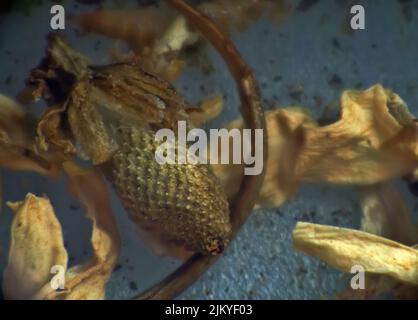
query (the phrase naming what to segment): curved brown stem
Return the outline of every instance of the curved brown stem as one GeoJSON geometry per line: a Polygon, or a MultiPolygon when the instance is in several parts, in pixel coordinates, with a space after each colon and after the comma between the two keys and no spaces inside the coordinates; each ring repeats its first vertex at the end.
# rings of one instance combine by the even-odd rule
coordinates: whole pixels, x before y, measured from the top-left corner
{"type": "MultiPolygon", "coordinates": [[[[189,20],[205,37],[217,50],[221,54],[236,82],[239,92],[242,105],[241,110],[245,122],[246,128],[252,129],[251,150],[256,150],[254,134],[254,129],[263,129],[264,134],[263,141],[263,160],[266,164],[267,156],[267,138],[265,128],[265,122],[264,113],[261,106],[260,95],[256,79],[251,71],[235,47],[227,37],[221,33],[211,20],[181,0],[168,0],[168,2],[189,20]]],[[[203,256],[197,253],[175,271],[157,284],[136,297],[134,299],[172,299],[189,287],[195,281],[217,260],[219,256],[203,256]]],[[[255,176],[244,176],[241,184],[239,193],[231,206],[231,220],[233,231],[233,236],[235,236],[242,226],[251,212],[259,193],[264,176],[264,170],[262,174],[255,176]]]]}

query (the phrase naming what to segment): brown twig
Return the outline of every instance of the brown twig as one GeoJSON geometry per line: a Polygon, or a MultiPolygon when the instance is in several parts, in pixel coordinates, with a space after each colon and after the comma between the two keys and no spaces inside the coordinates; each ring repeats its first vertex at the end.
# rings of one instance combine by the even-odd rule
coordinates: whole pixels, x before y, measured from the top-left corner
{"type": "MultiPolygon", "coordinates": [[[[243,59],[236,48],[226,36],[221,33],[211,20],[181,0],[169,0],[168,2],[191,22],[196,29],[202,33],[205,37],[217,50],[221,54],[236,82],[239,91],[241,103],[241,112],[243,115],[246,127],[252,130],[251,148],[255,151],[255,147],[254,129],[263,129],[264,134],[263,139],[263,159],[265,164],[267,159],[267,138],[265,128],[265,120],[260,100],[260,95],[257,82],[252,72],[243,59]]],[[[186,289],[194,282],[217,260],[219,256],[203,256],[197,253],[175,271],[160,282],[136,297],[134,299],[172,299],[181,293],[186,289]]],[[[255,176],[244,176],[241,184],[239,193],[231,206],[231,220],[234,236],[245,222],[253,207],[258,196],[264,177],[264,170],[262,174],[255,176]]]]}

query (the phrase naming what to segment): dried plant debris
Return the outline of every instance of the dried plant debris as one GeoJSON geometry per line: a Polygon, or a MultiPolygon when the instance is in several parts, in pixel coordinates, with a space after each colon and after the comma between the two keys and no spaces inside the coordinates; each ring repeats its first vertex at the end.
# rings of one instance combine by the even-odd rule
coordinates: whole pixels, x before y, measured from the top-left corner
{"type": "Polygon", "coordinates": [[[23,202],[8,203],[14,212],[14,217],[11,228],[11,236],[8,263],[3,275],[3,293],[6,299],[30,299],[36,297],[39,291],[51,278],[51,270],[52,266],[57,265],[67,267],[68,256],[64,246],[63,236],[60,224],[56,217],[50,202],[47,198],[37,197],[32,194],[28,194],[23,202]]]}
{"type": "Polygon", "coordinates": [[[56,166],[40,155],[35,152],[34,147],[34,140],[29,129],[33,127],[32,120],[21,106],[11,99],[5,96],[0,94],[0,167],[15,170],[25,170],[38,172],[38,173],[55,177],[58,171],[56,166]]]}
{"type": "Polygon", "coordinates": [[[376,185],[360,187],[360,201],[363,215],[362,218],[362,230],[393,240],[406,245],[414,245],[418,243],[418,227],[414,225],[410,211],[400,193],[392,183],[382,183],[376,185]]]}
{"type": "MultiPolygon", "coordinates": [[[[418,128],[413,116],[409,112],[406,105],[399,96],[378,84],[364,91],[354,90],[345,90],[341,97],[341,119],[329,125],[319,127],[304,109],[293,107],[266,112],[269,156],[266,171],[266,176],[258,203],[263,206],[278,206],[295,194],[302,183],[326,183],[352,185],[371,185],[403,176],[413,171],[418,165],[418,128]]],[[[242,175],[242,165],[216,165],[214,169],[232,198],[238,191],[236,185],[242,175]]],[[[234,121],[229,127],[242,128],[242,121],[234,121]]]]}
{"type": "MultiPolygon", "coordinates": [[[[298,222],[293,232],[293,242],[296,249],[310,255],[318,258],[334,267],[346,272],[351,272],[352,266],[361,266],[366,273],[390,277],[393,281],[385,280],[387,287],[394,289],[394,283],[404,291],[406,284],[409,291],[417,293],[416,288],[418,285],[418,252],[417,248],[406,246],[394,241],[362,231],[301,222],[298,222]]],[[[377,281],[366,283],[370,290],[376,290],[377,281]]],[[[376,277],[381,281],[385,278],[376,277]]]]}
{"type": "Polygon", "coordinates": [[[65,162],[64,168],[70,179],[72,190],[86,208],[88,215],[93,220],[93,227],[91,240],[94,253],[93,257],[86,263],[67,269],[67,252],[64,246],[61,226],[48,199],[28,194],[24,202],[8,203],[15,212],[11,233],[11,242],[8,263],[3,276],[3,288],[4,296],[9,299],[104,299],[106,284],[116,264],[120,249],[120,240],[116,222],[111,210],[110,197],[105,183],[100,174],[92,170],[81,169],[71,162],[65,162]],[[56,288],[52,286],[54,268],[61,268],[65,272],[65,276],[62,288],[56,288]]]}
{"type": "MultiPolygon", "coordinates": [[[[137,9],[97,10],[72,17],[73,23],[88,31],[97,33],[126,42],[140,60],[144,69],[171,81],[176,79],[184,69],[186,62],[180,53],[189,48],[198,46],[202,42],[200,37],[186,22],[183,16],[179,15],[164,3],[160,3],[158,7],[150,6],[137,9]]],[[[283,21],[293,9],[287,0],[265,0],[248,1],[244,0],[215,0],[200,3],[197,8],[212,19],[221,30],[227,33],[234,31],[243,31],[253,22],[257,20],[265,13],[273,21],[283,21]]],[[[121,54],[115,54],[120,58],[121,54]]]]}

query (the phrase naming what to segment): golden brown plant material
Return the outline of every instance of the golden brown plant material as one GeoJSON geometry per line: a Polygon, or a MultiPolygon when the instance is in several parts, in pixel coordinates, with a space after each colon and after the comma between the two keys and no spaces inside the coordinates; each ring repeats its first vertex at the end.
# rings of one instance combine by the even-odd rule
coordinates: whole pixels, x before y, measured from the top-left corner
{"type": "MultiPolygon", "coordinates": [[[[57,37],[51,37],[47,56],[39,68],[33,71],[29,81],[44,91],[53,103],[39,123],[38,129],[40,148],[47,149],[51,146],[62,149],[62,153],[73,153],[76,144],[80,146],[77,151],[80,156],[100,166],[114,186],[131,218],[142,227],[155,233],[161,234],[165,241],[173,243],[190,251],[214,254],[221,253],[228,242],[231,232],[228,204],[219,182],[208,165],[188,166],[179,164],[173,165],[160,165],[155,158],[155,151],[160,143],[155,140],[155,132],[161,128],[177,130],[178,120],[188,121],[185,103],[169,83],[142,70],[138,63],[120,63],[99,67],[87,66],[86,59],[57,37]],[[48,85],[53,80],[61,85],[59,90],[51,89],[48,85]],[[71,71],[66,67],[72,65],[76,66],[71,71]],[[61,73],[70,74],[66,78],[61,73]]],[[[176,144],[173,148],[183,152],[176,144]]]]}
{"type": "Polygon", "coordinates": [[[49,200],[42,197],[37,197],[32,194],[28,194],[23,202],[8,203],[14,212],[14,216],[11,228],[10,244],[8,262],[3,274],[3,293],[6,299],[32,299],[51,278],[51,267],[57,264],[66,268],[68,257],[64,245],[63,236],[59,222],[56,217],[49,200]]]}
{"type": "MultiPolygon", "coordinates": [[[[266,169],[266,178],[260,193],[259,206],[278,206],[295,194],[302,183],[326,183],[350,185],[370,185],[391,180],[411,172],[418,166],[418,127],[406,105],[399,96],[378,84],[366,90],[345,90],[341,97],[341,119],[332,124],[320,128],[304,109],[293,107],[266,112],[269,157],[266,169]]],[[[242,165],[215,165],[215,172],[224,184],[230,198],[237,193],[237,181],[242,175],[242,165]]],[[[242,128],[242,121],[234,121],[229,127],[242,128]]]]}
{"type": "Polygon", "coordinates": [[[299,222],[296,226],[293,232],[293,242],[296,249],[313,256],[317,257],[331,265],[346,272],[350,272],[353,265],[360,265],[369,273],[384,274],[403,282],[418,285],[418,251],[414,248],[403,245],[394,241],[365,232],[351,229],[299,222]]]}
{"type": "Polygon", "coordinates": [[[82,169],[67,161],[63,167],[70,179],[72,190],[80,201],[85,207],[89,217],[93,223],[92,237],[93,257],[86,263],[67,269],[68,255],[64,245],[61,226],[55,215],[49,199],[28,194],[24,201],[7,204],[15,211],[11,229],[11,240],[9,252],[8,263],[3,275],[3,293],[7,299],[105,299],[106,285],[115,266],[119,255],[120,247],[120,240],[116,222],[111,209],[110,196],[105,183],[98,171],[82,169]],[[59,290],[55,291],[51,284],[54,276],[53,267],[62,268],[65,273],[64,288],[59,290]]]}
{"type": "Polygon", "coordinates": [[[33,149],[34,140],[31,130],[33,123],[23,108],[13,100],[5,96],[0,94],[0,167],[15,170],[26,170],[35,172],[53,177],[57,176],[58,167],[43,157],[35,153],[33,149]]]}

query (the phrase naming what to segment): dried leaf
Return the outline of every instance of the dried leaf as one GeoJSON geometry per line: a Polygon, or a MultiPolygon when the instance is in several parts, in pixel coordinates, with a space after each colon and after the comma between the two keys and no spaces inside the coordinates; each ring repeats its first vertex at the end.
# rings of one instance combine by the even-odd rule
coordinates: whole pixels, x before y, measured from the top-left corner
{"type": "Polygon", "coordinates": [[[342,112],[342,119],[331,125],[307,130],[304,147],[300,154],[296,168],[296,177],[302,182],[324,182],[342,184],[372,184],[392,179],[413,171],[418,164],[417,150],[418,134],[417,127],[412,116],[403,102],[396,94],[387,91],[380,85],[376,85],[365,91],[344,91],[341,98],[342,112]]]}
{"type": "Polygon", "coordinates": [[[67,264],[67,253],[64,247],[62,231],[49,200],[32,194],[28,194],[23,202],[8,203],[14,212],[14,217],[11,228],[11,240],[7,267],[6,268],[3,275],[3,290],[4,296],[8,299],[29,299],[35,296],[38,291],[47,283],[49,286],[49,281],[52,276],[50,272],[52,266],[59,265],[66,268],[67,264]]]}
{"type": "MultiPolygon", "coordinates": [[[[401,98],[378,84],[364,91],[344,91],[341,98],[342,116],[340,120],[330,125],[318,127],[306,112],[294,107],[274,110],[266,113],[269,158],[266,167],[266,176],[260,193],[259,206],[278,206],[295,194],[302,183],[326,183],[356,185],[371,185],[402,176],[414,170],[418,165],[418,127],[401,98]]],[[[237,187],[242,176],[242,165],[215,165],[214,169],[231,199],[238,191],[237,187]]],[[[234,121],[229,127],[242,128],[242,121],[234,121]]]]}
{"type": "Polygon", "coordinates": [[[403,282],[415,285],[418,285],[418,250],[384,238],[361,231],[349,229],[299,222],[296,226],[293,232],[293,242],[295,248],[309,255],[314,256],[335,267],[349,273],[353,265],[361,265],[367,273],[386,275],[403,282]]]}
{"type": "MultiPolygon", "coordinates": [[[[302,148],[304,144],[306,130],[315,128],[316,124],[303,109],[296,107],[290,107],[285,109],[280,109],[266,113],[266,123],[268,139],[268,148],[269,156],[267,160],[265,179],[262,187],[258,201],[257,206],[264,206],[275,207],[279,206],[294,195],[297,191],[299,183],[295,175],[295,167],[302,148]]],[[[243,174],[243,165],[227,164],[229,165],[213,165],[214,171],[220,180],[229,199],[232,199],[237,193],[243,174]]],[[[236,120],[228,125],[228,129],[237,128],[241,130],[243,127],[242,120],[236,120]]],[[[232,141],[229,149],[232,153],[232,141]]]]}

